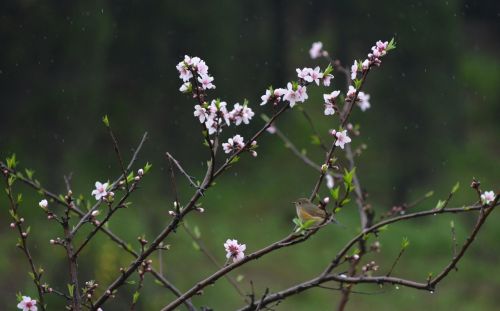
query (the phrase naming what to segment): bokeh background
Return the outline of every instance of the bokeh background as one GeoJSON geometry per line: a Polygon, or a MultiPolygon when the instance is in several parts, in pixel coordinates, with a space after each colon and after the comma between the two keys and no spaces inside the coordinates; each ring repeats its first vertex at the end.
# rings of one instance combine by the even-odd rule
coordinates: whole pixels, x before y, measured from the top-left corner
{"type": "MultiPolygon", "coordinates": [[[[378,216],[394,205],[409,202],[434,189],[436,195],[415,209],[433,208],[457,180],[463,185],[450,205],[460,206],[476,200],[468,186],[473,175],[480,179],[485,190],[499,190],[500,117],[499,7],[497,1],[207,1],[51,1],[19,0],[0,3],[0,154],[2,158],[16,152],[23,168],[35,169],[38,180],[58,194],[65,191],[63,175],[73,173],[73,192],[89,197],[95,180],[112,180],[120,173],[112,145],[100,118],[108,113],[127,161],[145,130],[150,135],[135,169],[149,160],[153,165],[152,173],[144,179],[142,188],[132,196],[133,207],[119,212],[109,227],[137,248],[136,236],[143,234],[151,240],[169,220],[167,212],[173,207],[165,151],[173,153],[190,173],[201,178],[207,156],[198,125],[192,114],[194,101],[178,92],[180,84],[175,66],[185,54],[200,56],[209,65],[218,89],[210,94],[234,104],[247,98],[257,115],[250,126],[238,129],[245,138],[262,125],[261,113],[272,114],[271,106],[259,107],[260,97],[269,85],[280,87],[296,77],[295,68],[326,63],[309,59],[308,50],[312,42],[322,40],[327,50],[346,64],[364,57],[376,40],[396,37],[398,48],[383,60],[383,66],[370,74],[365,90],[371,94],[372,108],[364,113],[356,109],[352,121],[361,124],[361,136],[354,139],[353,147],[366,143],[368,148],[357,161],[360,179],[378,216]]],[[[200,231],[202,240],[221,264],[224,258],[223,242],[229,237],[246,243],[248,251],[256,250],[286,235],[291,229],[294,210],[289,202],[310,192],[317,174],[292,155],[278,138],[269,134],[259,140],[259,158],[243,157],[202,200],[206,213],[189,215],[187,225],[200,231]]],[[[455,273],[451,273],[434,294],[402,288],[367,286],[357,287],[365,294],[354,294],[347,310],[498,310],[500,285],[499,214],[494,213],[455,273]]],[[[325,229],[307,243],[283,249],[231,273],[243,290],[249,293],[252,280],[257,293],[280,290],[317,275],[345,241],[359,230],[355,205],[351,205],[338,216],[345,227],[333,226],[325,229]]],[[[394,225],[380,237],[383,252],[370,257],[386,272],[399,250],[401,239],[406,236],[412,244],[395,271],[397,275],[424,280],[429,272],[437,273],[451,257],[450,220],[456,223],[458,240],[462,242],[475,220],[471,214],[435,217],[394,225]]],[[[37,207],[40,196],[18,183],[15,189],[26,197],[20,211],[32,228],[30,242],[35,260],[47,270],[44,279],[57,289],[66,290],[67,266],[62,249],[50,247],[48,240],[62,234],[37,207]]],[[[15,246],[17,237],[11,230],[6,197],[0,197],[0,310],[14,310],[16,291],[35,297],[26,260],[15,246]]],[[[162,256],[166,276],[184,291],[217,268],[197,249],[182,228],[166,241],[172,248],[162,256]]],[[[129,264],[131,257],[100,233],[80,259],[80,281],[95,279],[104,287],[117,276],[119,267],[129,264]]],[[[339,300],[339,292],[316,288],[284,301],[275,310],[331,310],[339,300]]],[[[311,142],[309,125],[297,110],[288,112],[277,125],[312,158],[320,162],[324,156],[311,142]]],[[[224,278],[194,299],[195,304],[213,307],[217,310],[232,310],[243,305],[242,299],[224,278]]],[[[148,277],[145,291],[140,298],[138,310],[157,310],[173,298],[148,277]]],[[[321,114],[323,89],[310,87],[310,100],[304,105],[323,134],[334,125],[321,114]]],[[[126,285],[104,310],[127,310],[135,285],[126,285]]],[[[193,192],[179,176],[179,191],[184,202],[193,192]]],[[[63,310],[63,305],[58,297],[49,297],[49,310],[63,310]]],[[[337,72],[333,85],[345,90],[344,78],[337,72]]]]}

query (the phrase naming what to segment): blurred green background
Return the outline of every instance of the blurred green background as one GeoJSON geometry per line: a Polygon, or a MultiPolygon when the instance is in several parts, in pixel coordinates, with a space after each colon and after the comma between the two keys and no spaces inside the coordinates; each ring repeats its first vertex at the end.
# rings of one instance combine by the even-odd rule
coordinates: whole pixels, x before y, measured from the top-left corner
{"type": "MultiPolygon", "coordinates": [[[[326,62],[309,60],[308,50],[313,41],[322,41],[328,51],[348,65],[365,56],[375,41],[395,36],[398,46],[369,77],[365,89],[371,96],[372,108],[364,113],[356,109],[351,120],[361,124],[361,136],[354,139],[353,146],[369,145],[357,161],[360,179],[378,216],[402,202],[410,202],[432,189],[436,195],[416,209],[433,208],[457,180],[463,185],[450,206],[472,203],[476,198],[468,186],[473,175],[480,179],[484,190],[499,190],[500,122],[499,6],[497,1],[168,1],[51,1],[19,0],[0,3],[0,155],[4,158],[15,151],[21,162],[20,166],[34,169],[39,180],[56,194],[65,192],[63,175],[73,173],[73,192],[89,197],[95,181],[113,180],[120,172],[109,137],[100,119],[108,113],[127,161],[145,130],[150,135],[135,169],[149,161],[154,169],[144,180],[142,189],[132,196],[133,207],[118,212],[109,227],[137,248],[136,237],[144,233],[150,241],[168,222],[173,200],[164,152],[171,151],[191,174],[201,178],[207,156],[197,122],[192,115],[194,101],[178,92],[180,84],[175,66],[185,54],[202,57],[210,67],[217,89],[209,94],[233,104],[247,98],[257,115],[250,126],[236,129],[246,138],[263,124],[260,113],[272,114],[271,106],[259,107],[260,97],[271,83],[276,88],[297,77],[294,68],[312,65],[326,66],[326,62]]],[[[205,214],[190,214],[187,221],[190,228],[198,227],[204,242],[221,264],[224,260],[223,242],[230,237],[245,243],[250,253],[286,235],[291,230],[294,211],[290,201],[309,194],[318,174],[294,157],[278,138],[268,134],[259,140],[258,158],[244,157],[202,198],[205,214]]],[[[365,294],[352,294],[349,310],[497,310],[500,299],[500,251],[497,247],[500,214],[494,213],[455,273],[451,273],[434,294],[404,288],[359,286],[365,294]]],[[[316,276],[344,243],[359,230],[355,205],[349,205],[338,217],[346,227],[330,226],[306,243],[276,252],[231,273],[249,293],[251,280],[258,295],[267,287],[273,292],[316,276]]],[[[386,272],[399,251],[401,239],[406,236],[412,244],[396,269],[396,275],[424,280],[429,272],[437,273],[451,257],[450,220],[455,221],[459,241],[463,241],[474,222],[473,214],[434,217],[394,225],[380,237],[382,253],[370,256],[386,272]]],[[[36,206],[41,197],[18,182],[15,189],[26,196],[20,212],[33,230],[29,241],[36,261],[46,269],[45,281],[64,292],[67,281],[67,265],[62,249],[50,246],[48,240],[63,234],[36,206]]],[[[14,310],[16,292],[37,296],[28,275],[28,264],[15,245],[17,237],[11,229],[6,198],[2,195],[0,223],[0,310],[14,310]]],[[[181,229],[166,240],[172,249],[162,255],[165,274],[183,291],[216,269],[181,229]]],[[[95,278],[104,288],[132,258],[100,233],[84,252],[80,264],[80,282],[95,278]]],[[[315,288],[282,302],[276,310],[332,310],[339,300],[339,292],[315,288]]],[[[277,125],[312,158],[321,162],[323,155],[310,141],[310,126],[296,109],[284,116],[277,125]]],[[[194,299],[195,305],[230,311],[243,305],[242,299],[224,278],[194,299]]],[[[156,310],[171,300],[173,295],[156,285],[149,275],[137,309],[156,310]]],[[[322,88],[310,88],[310,100],[302,106],[312,115],[321,133],[334,126],[322,114],[322,88]]],[[[135,285],[127,285],[103,308],[107,311],[128,309],[135,285]]],[[[181,199],[185,202],[194,191],[178,176],[181,199]]],[[[49,310],[63,310],[63,305],[58,297],[48,297],[49,310]]],[[[344,78],[338,72],[332,86],[345,90],[344,78]]]]}

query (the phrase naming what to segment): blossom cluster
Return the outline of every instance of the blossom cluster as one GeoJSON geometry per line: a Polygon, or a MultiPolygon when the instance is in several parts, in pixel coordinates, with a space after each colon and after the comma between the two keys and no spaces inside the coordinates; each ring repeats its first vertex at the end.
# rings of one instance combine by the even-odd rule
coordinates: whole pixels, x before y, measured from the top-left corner
{"type": "Polygon", "coordinates": [[[228,111],[226,102],[218,100],[212,100],[209,105],[206,101],[201,105],[196,105],[193,115],[199,119],[199,121],[205,125],[210,135],[221,132],[223,126],[229,126],[232,122],[237,126],[241,124],[241,123],[248,124],[255,114],[252,109],[248,107],[246,102],[242,105],[238,103],[234,104],[233,109],[228,111]]]}
{"type": "Polygon", "coordinates": [[[264,105],[268,103],[272,103],[275,105],[282,101],[288,101],[291,108],[293,108],[296,104],[305,102],[308,98],[307,89],[307,84],[314,83],[319,86],[321,84],[325,86],[329,86],[333,77],[330,73],[332,72],[332,67],[328,67],[322,72],[319,66],[313,68],[306,67],[301,69],[299,68],[296,69],[297,75],[299,79],[298,82],[288,82],[286,88],[280,88],[274,89],[271,87],[267,89],[265,94],[261,96],[261,105],[264,105]]]}
{"type": "Polygon", "coordinates": [[[214,89],[217,87],[212,83],[214,78],[208,74],[208,67],[205,62],[198,57],[191,57],[185,54],[184,60],[178,63],[176,67],[179,73],[179,78],[184,82],[180,88],[180,91],[184,93],[190,93],[193,89],[193,85],[190,81],[195,77],[195,84],[199,84],[199,88],[203,90],[214,89]]]}
{"type": "Polygon", "coordinates": [[[379,40],[371,49],[372,52],[368,54],[366,59],[362,61],[355,61],[351,67],[351,80],[355,80],[358,72],[363,72],[367,70],[372,66],[379,66],[381,63],[381,57],[385,56],[389,50],[396,48],[392,39],[389,43],[388,41],[383,42],[379,40]]]}

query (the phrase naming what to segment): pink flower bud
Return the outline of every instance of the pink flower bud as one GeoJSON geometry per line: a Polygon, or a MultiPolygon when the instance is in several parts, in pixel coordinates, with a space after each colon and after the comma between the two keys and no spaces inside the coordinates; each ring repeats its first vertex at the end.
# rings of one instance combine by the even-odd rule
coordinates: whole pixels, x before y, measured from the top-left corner
{"type": "Polygon", "coordinates": [[[144,174],[144,170],[143,169],[139,169],[137,172],[137,173],[139,176],[143,176],[144,174]]]}
{"type": "Polygon", "coordinates": [[[142,178],[139,176],[135,176],[134,179],[136,181],[138,181],[142,178]]]}
{"type": "Polygon", "coordinates": [[[94,210],[93,212],[92,210],[91,216],[95,217],[99,215],[100,214],[99,210],[94,210]]]}
{"type": "Polygon", "coordinates": [[[27,237],[28,236],[27,232],[23,232],[21,233],[22,237],[27,237]]]}
{"type": "Polygon", "coordinates": [[[177,214],[173,211],[171,210],[168,212],[170,216],[174,216],[177,214]]]}
{"type": "Polygon", "coordinates": [[[49,243],[50,241],[50,245],[51,243],[52,245],[56,244],[56,241],[54,239],[50,239],[49,243]]]}
{"type": "Polygon", "coordinates": [[[201,213],[203,213],[205,211],[204,208],[200,207],[197,207],[196,210],[201,213]]]}
{"type": "Polygon", "coordinates": [[[330,199],[329,197],[325,197],[323,200],[324,203],[327,204],[329,203],[330,199]]]}
{"type": "Polygon", "coordinates": [[[20,218],[20,222],[23,223],[24,222],[24,218],[20,218]]]}
{"type": "Polygon", "coordinates": [[[15,223],[11,223],[10,226],[10,228],[15,228],[16,226],[16,224],[15,223]]]}

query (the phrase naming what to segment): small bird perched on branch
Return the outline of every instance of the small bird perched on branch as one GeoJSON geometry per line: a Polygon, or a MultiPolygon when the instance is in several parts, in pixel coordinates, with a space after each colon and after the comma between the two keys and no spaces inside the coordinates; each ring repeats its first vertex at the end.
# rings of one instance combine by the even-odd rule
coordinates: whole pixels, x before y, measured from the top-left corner
{"type": "Polygon", "coordinates": [[[309,199],[305,198],[300,198],[295,202],[291,202],[295,204],[297,215],[302,223],[311,222],[309,221],[314,221],[313,224],[316,225],[326,222],[330,221],[328,218],[331,216],[323,209],[312,203],[309,199]]]}

